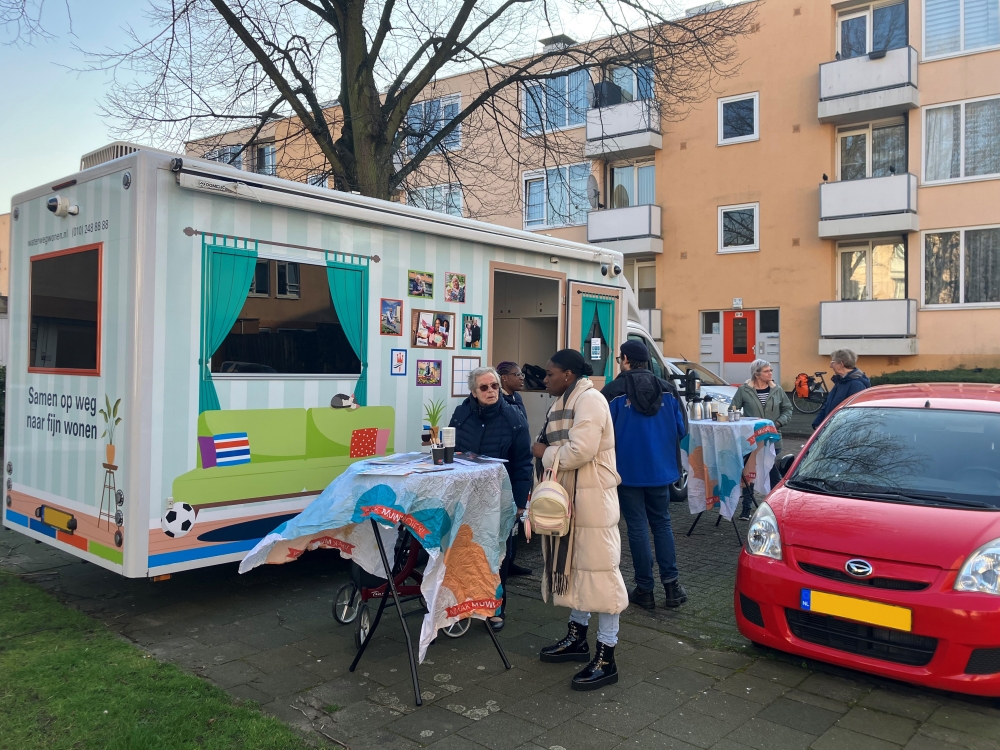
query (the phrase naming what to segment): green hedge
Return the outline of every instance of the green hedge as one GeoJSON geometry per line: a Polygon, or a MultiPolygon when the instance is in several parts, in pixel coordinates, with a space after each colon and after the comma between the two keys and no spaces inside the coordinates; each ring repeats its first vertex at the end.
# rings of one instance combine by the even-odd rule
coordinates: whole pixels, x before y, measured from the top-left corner
{"type": "Polygon", "coordinates": [[[962,382],[995,384],[1000,383],[1000,369],[980,368],[971,369],[958,368],[949,370],[921,370],[901,371],[885,373],[870,378],[872,385],[922,383],[949,383],[962,382]]]}

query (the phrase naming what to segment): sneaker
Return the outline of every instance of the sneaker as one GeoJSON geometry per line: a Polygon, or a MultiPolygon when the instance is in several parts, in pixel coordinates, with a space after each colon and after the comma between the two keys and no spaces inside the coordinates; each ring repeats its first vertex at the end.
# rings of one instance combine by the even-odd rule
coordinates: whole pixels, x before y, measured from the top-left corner
{"type": "Polygon", "coordinates": [[[571,661],[588,661],[590,658],[589,645],[587,641],[587,633],[588,627],[571,621],[568,625],[568,633],[562,640],[555,644],[541,649],[540,656],[540,661],[552,663],[571,661]]]}
{"type": "Polygon", "coordinates": [[[750,521],[752,517],[752,509],[743,509],[739,517],[739,520],[744,521],[750,521]]]}
{"type": "Polygon", "coordinates": [[[598,641],[593,660],[582,670],[573,677],[571,683],[571,689],[580,691],[593,690],[618,682],[618,672],[614,656],[615,648],[598,641]]]}
{"type": "Polygon", "coordinates": [[[675,608],[686,602],[688,597],[685,588],[680,585],[678,580],[663,584],[666,592],[665,606],[669,608],[675,608]]]}
{"type": "Polygon", "coordinates": [[[628,594],[629,601],[647,610],[655,610],[655,603],[654,594],[652,590],[645,590],[637,587],[628,594]]]}

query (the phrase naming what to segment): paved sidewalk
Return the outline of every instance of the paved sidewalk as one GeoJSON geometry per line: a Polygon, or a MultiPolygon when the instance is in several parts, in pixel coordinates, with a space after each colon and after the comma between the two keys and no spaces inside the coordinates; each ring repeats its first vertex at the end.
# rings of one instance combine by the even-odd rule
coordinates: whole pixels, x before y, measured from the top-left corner
{"type": "MultiPolygon", "coordinates": [[[[161,583],[126,580],[6,530],[0,531],[0,567],[21,575],[103,622],[158,658],[177,663],[307,732],[321,746],[391,750],[429,746],[438,749],[585,750],[589,748],[762,749],[942,750],[1000,748],[1000,711],[988,701],[917,689],[753,648],[734,632],[731,610],[733,560],[739,549],[731,524],[715,527],[706,516],[690,539],[682,536],[689,522],[685,511],[677,519],[681,567],[691,600],[681,611],[626,612],[618,652],[622,682],[599,692],[581,693],[569,690],[568,679],[580,665],[547,665],[537,660],[538,649],[564,635],[566,612],[541,603],[528,580],[511,589],[508,625],[500,635],[514,668],[505,673],[488,637],[478,624],[462,639],[439,638],[419,671],[425,707],[415,710],[401,631],[394,613],[390,611],[355,675],[346,672],[353,654],[353,627],[336,625],[329,612],[334,593],[347,578],[347,567],[334,553],[312,552],[293,564],[262,568],[240,577],[232,565],[177,575],[161,583]]],[[[521,561],[530,560],[535,544],[522,552],[521,561]]],[[[419,625],[417,615],[408,621],[415,636],[419,625]]]]}

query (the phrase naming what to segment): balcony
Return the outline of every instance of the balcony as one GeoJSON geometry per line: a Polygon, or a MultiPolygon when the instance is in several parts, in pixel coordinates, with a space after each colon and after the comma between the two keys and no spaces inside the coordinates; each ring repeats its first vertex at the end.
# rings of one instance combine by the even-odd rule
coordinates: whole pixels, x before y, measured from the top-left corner
{"type": "Polygon", "coordinates": [[[916,333],[917,301],[913,299],[888,299],[882,300],[820,302],[820,327],[819,354],[826,357],[839,348],[850,348],[859,355],[904,356],[918,354],[916,333]]]}
{"type": "Polygon", "coordinates": [[[906,173],[884,177],[824,183],[820,184],[820,217],[818,233],[821,239],[832,239],[873,238],[881,236],[892,236],[918,231],[919,225],[917,215],[917,177],[912,174],[906,173]]]}
{"type": "Polygon", "coordinates": [[[821,123],[843,124],[900,115],[919,106],[919,99],[917,83],[918,54],[911,46],[887,51],[875,51],[868,55],[820,64],[820,98],[817,117],[821,123]]]}
{"type": "Polygon", "coordinates": [[[640,205],[621,208],[590,211],[588,215],[587,234],[589,243],[620,251],[626,255],[662,254],[661,223],[661,208],[656,205],[640,205]]]}
{"type": "Polygon", "coordinates": [[[662,147],[662,136],[660,130],[660,111],[656,102],[651,100],[638,100],[588,110],[586,117],[586,132],[585,155],[589,158],[634,158],[652,155],[662,147]]]}

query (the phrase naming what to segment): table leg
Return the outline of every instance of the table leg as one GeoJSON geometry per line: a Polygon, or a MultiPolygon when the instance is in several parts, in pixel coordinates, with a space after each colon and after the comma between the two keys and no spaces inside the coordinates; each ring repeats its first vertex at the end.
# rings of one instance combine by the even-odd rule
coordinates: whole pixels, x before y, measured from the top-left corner
{"type": "Polygon", "coordinates": [[[509,661],[491,626],[489,619],[487,617],[483,622],[497,651],[501,658],[505,667],[505,669],[510,670],[512,666],[509,661]]]}
{"type": "Polygon", "coordinates": [[[743,540],[739,531],[736,521],[735,517],[731,519],[735,531],[742,548],[743,545],[743,540]]]}
{"type": "Polygon", "coordinates": [[[686,535],[686,536],[690,537],[692,534],[698,522],[702,516],[704,511],[698,513],[695,519],[686,535]]]}

